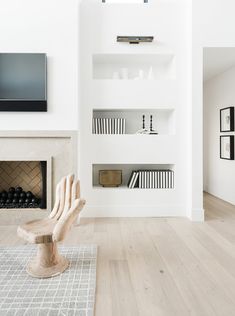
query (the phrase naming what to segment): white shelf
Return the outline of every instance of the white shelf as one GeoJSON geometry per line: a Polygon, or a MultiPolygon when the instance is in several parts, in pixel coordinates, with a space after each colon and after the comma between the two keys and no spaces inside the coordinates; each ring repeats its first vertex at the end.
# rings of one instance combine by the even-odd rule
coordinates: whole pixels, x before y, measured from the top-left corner
{"type": "MultiPolygon", "coordinates": [[[[173,135],[175,132],[175,114],[173,109],[150,109],[146,108],[142,109],[111,109],[93,109],[93,118],[99,118],[103,119],[108,118],[108,119],[115,118],[120,118],[125,119],[125,134],[122,134],[123,137],[127,134],[134,135],[138,132],[137,131],[141,130],[143,123],[143,114],[145,117],[145,126],[148,130],[150,127],[150,115],[152,115],[152,127],[157,131],[158,135],[173,135]]],[[[150,137],[152,137],[157,135],[144,135],[138,134],[137,135],[150,137]]],[[[104,131],[101,133],[106,134],[104,131]]]]}
{"type": "Polygon", "coordinates": [[[178,149],[176,138],[175,136],[159,135],[124,135],[126,136],[118,135],[93,135],[86,140],[93,145],[89,150],[89,155],[94,163],[111,163],[115,162],[122,163],[135,163],[140,164],[144,162],[152,164],[161,163],[159,164],[170,163],[174,164],[176,161],[178,149]]]}
{"type": "Polygon", "coordinates": [[[119,79],[122,81],[123,79],[134,80],[138,78],[141,79],[150,79],[154,80],[159,79],[174,79],[176,75],[175,72],[175,59],[174,55],[170,53],[148,54],[123,54],[93,54],[92,57],[93,79],[119,79]]]}
{"type": "Polygon", "coordinates": [[[177,81],[175,80],[127,80],[91,80],[90,82],[92,89],[91,103],[94,108],[105,108],[109,109],[110,107],[119,108],[127,108],[131,109],[147,107],[148,108],[165,108],[169,109],[176,108],[179,103],[177,81]]]}
{"type": "MultiPolygon", "coordinates": [[[[92,167],[92,182],[93,188],[97,188],[99,187],[102,189],[107,189],[99,185],[99,170],[122,170],[122,185],[118,188],[117,187],[111,188],[113,189],[124,189],[132,190],[127,187],[130,178],[133,170],[173,170],[174,172],[174,164],[145,164],[141,163],[143,164],[93,164],[92,167]]],[[[139,190],[173,190],[171,189],[140,189],[139,187],[139,190]]]]}

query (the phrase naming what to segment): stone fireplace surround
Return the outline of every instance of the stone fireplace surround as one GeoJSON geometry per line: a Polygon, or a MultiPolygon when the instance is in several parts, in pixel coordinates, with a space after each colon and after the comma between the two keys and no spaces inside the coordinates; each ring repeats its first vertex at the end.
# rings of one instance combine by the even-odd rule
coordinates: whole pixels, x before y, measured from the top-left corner
{"type": "Polygon", "coordinates": [[[72,172],[77,174],[77,131],[0,131],[0,161],[47,161],[47,210],[26,210],[22,209],[8,210],[0,209],[0,224],[19,224],[25,221],[43,217],[50,212],[54,202],[56,185],[61,178],[62,177],[72,172]]]}

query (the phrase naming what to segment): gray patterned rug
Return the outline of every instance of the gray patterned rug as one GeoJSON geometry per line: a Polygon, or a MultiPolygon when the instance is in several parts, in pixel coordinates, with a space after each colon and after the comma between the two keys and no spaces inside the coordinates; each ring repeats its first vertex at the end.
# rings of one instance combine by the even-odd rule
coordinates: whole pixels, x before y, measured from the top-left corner
{"type": "Polygon", "coordinates": [[[60,247],[60,253],[70,260],[70,267],[62,274],[56,277],[47,279],[36,279],[28,276],[25,269],[27,262],[36,252],[36,246],[26,245],[27,246],[7,247],[0,247],[0,316],[84,316],[93,316],[94,311],[96,280],[96,268],[97,246],[93,245],[82,245],[74,247],[60,247]]]}

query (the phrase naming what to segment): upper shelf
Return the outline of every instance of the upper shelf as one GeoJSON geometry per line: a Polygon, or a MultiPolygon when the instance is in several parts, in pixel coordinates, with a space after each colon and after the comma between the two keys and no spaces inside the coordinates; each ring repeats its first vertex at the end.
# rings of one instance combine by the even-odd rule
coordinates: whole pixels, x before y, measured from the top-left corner
{"type": "Polygon", "coordinates": [[[93,79],[102,79],[139,80],[148,80],[171,79],[175,79],[175,56],[170,53],[158,54],[93,54],[92,57],[93,79]]]}

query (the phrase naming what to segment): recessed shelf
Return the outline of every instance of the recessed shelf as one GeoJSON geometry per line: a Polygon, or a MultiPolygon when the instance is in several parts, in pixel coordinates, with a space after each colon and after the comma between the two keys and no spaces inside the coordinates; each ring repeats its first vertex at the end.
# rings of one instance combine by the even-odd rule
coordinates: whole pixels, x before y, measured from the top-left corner
{"type": "Polygon", "coordinates": [[[144,176],[145,185],[142,185],[142,187],[132,188],[135,190],[139,189],[140,190],[146,189],[149,190],[157,190],[155,189],[167,190],[174,189],[174,172],[175,164],[92,164],[92,182],[93,188],[98,189],[98,188],[103,189],[129,189],[128,186],[130,179],[132,176],[133,171],[142,171],[142,180],[144,176]],[[102,187],[99,183],[99,170],[122,170],[122,184],[118,187],[102,187]],[[158,181],[156,177],[156,184],[159,180],[158,188],[150,188],[150,184],[151,180],[150,171],[151,171],[153,175],[153,171],[158,172],[156,171],[163,173],[159,177],[158,181]]]}
{"type": "Polygon", "coordinates": [[[175,108],[179,105],[178,84],[176,80],[113,80],[109,79],[107,80],[93,80],[91,85],[92,91],[92,96],[93,108],[105,108],[109,109],[110,107],[121,108],[125,108],[126,106],[129,108],[154,108],[175,108]]]}
{"type": "Polygon", "coordinates": [[[133,80],[146,80],[169,79],[175,79],[175,57],[172,53],[158,54],[93,54],[92,57],[93,75],[93,79],[133,80]]]}
{"type": "Polygon", "coordinates": [[[150,128],[150,117],[152,114],[152,128],[160,135],[174,135],[175,131],[175,113],[174,109],[149,109],[143,108],[145,109],[93,109],[93,134],[124,134],[139,135],[156,137],[157,135],[142,134],[141,132],[143,125],[143,114],[144,116],[146,129],[149,130],[150,128]],[[119,127],[119,122],[121,123],[119,127]],[[125,125],[123,128],[123,124],[125,125]]]}

